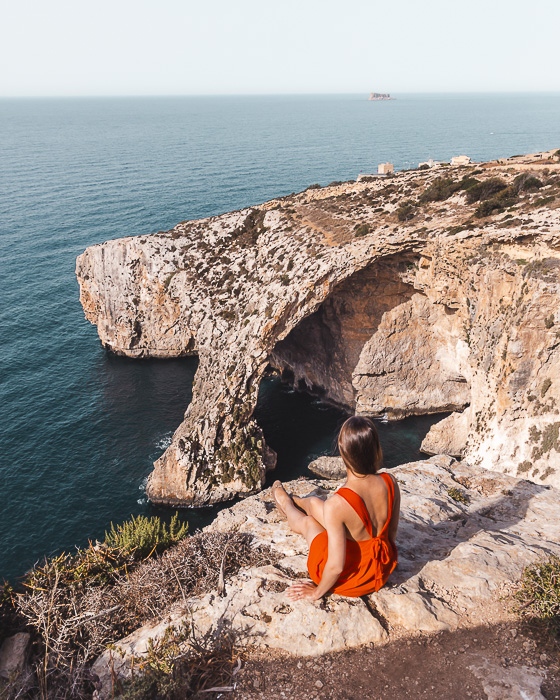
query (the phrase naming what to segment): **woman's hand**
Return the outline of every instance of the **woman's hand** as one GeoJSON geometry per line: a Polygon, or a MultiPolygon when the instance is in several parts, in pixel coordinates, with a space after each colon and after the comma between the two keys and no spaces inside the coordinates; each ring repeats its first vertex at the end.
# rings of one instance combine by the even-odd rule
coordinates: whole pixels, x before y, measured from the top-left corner
{"type": "Polygon", "coordinates": [[[317,591],[317,586],[313,583],[309,581],[305,582],[298,581],[290,586],[287,592],[287,597],[291,600],[318,600],[317,591]]]}

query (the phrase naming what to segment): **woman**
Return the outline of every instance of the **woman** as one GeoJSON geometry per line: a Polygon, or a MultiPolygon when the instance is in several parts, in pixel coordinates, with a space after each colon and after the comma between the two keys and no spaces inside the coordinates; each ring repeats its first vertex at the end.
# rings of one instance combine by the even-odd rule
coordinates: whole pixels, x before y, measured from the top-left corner
{"type": "Polygon", "coordinates": [[[325,501],[313,496],[302,498],[289,496],[279,480],[273,484],[272,493],[278,507],[286,516],[292,530],[304,536],[309,544],[308,571],[313,582],[295,582],[286,593],[290,599],[318,600],[330,592],[348,596],[362,596],[380,589],[397,565],[397,551],[395,543],[399,517],[400,493],[396,480],[387,473],[376,474],[382,460],[382,452],[376,428],[372,420],[363,416],[353,416],[343,424],[338,437],[338,447],[346,468],[347,476],[345,484],[325,501]]]}

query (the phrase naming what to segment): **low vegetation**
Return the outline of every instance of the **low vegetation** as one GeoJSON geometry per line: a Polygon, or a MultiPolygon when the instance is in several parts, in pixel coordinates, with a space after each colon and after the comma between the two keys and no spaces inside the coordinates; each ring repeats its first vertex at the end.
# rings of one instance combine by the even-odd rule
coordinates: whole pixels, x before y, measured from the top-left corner
{"type": "Polygon", "coordinates": [[[438,177],[432,183],[421,195],[419,201],[422,203],[441,201],[443,201],[447,199],[460,189],[457,182],[456,182],[449,178],[438,177]]]}
{"type": "Polygon", "coordinates": [[[360,237],[365,236],[369,234],[371,229],[369,225],[364,223],[365,224],[362,224],[356,225],[354,232],[356,236],[360,237]]]}
{"type": "Polygon", "coordinates": [[[457,192],[465,192],[467,204],[478,204],[475,211],[475,217],[480,218],[499,213],[516,204],[523,193],[533,192],[543,187],[543,182],[532,173],[528,172],[518,175],[510,185],[502,177],[492,177],[482,181],[472,175],[466,175],[460,180],[455,180],[450,177],[438,177],[429,185],[419,198],[419,203],[437,202],[444,201],[457,192]]]}
{"type": "Polygon", "coordinates": [[[151,643],[146,655],[135,659],[134,667],[139,671],[133,678],[117,690],[117,696],[121,700],[183,700],[187,698],[202,697],[213,689],[219,689],[223,692],[233,691],[233,679],[240,667],[233,634],[225,631],[216,638],[207,636],[198,640],[195,632],[190,626],[184,625],[181,629],[168,628],[162,639],[155,643],[151,643]]]}
{"type": "Polygon", "coordinates": [[[539,190],[543,185],[542,181],[530,173],[522,173],[515,178],[512,184],[508,185],[504,180],[498,177],[490,178],[467,189],[467,203],[480,202],[474,214],[480,218],[500,213],[505,209],[514,205],[518,202],[522,193],[539,190]]]}
{"type": "Polygon", "coordinates": [[[130,520],[116,526],[111,523],[110,531],[105,533],[105,539],[104,543],[107,548],[117,550],[125,556],[131,556],[136,560],[143,559],[155,553],[160,553],[185,537],[188,530],[188,523],[180,523],[177,512],[172,517],[169,526],[158,517],[132,516],[130,520]]]}
{"type": "Polygon", "coordinates": [[[404,222],[413,219],[416,214],[416,206],[414,202],[410,200],[405,200],[400,205],[397,210],[397,217],[400,222],[404,222]]]}
{"type": "Polygon", "coordinates": [[[450,498],[459,503],[466,505],[470,504],[470,498],[468,494],[461,490],[455,487],[450,487],[448,490],[448,494],[450,498]]]}
{"type": "Polygon", "coordinates": [[[30,632],[33,640],[31,668],[24,685],[17,679],[5,693],[6,700],[17,697],[33,699],[90,698],[94,689],[89,670],[91,664],[104,649],[154,617],[161,616],[173,603],[216,589],[220,580],[233,575],[242,567],[272,563],[276,559],[266,547],[254,547],[251,536],[237,533],[199,533],[186,537],[186,525],[174,518],[168,527],[157,518],[134,518],[121,526],[112,526],[103,543],[95,543],[73,554],[65,553],[45,560],[30,571],[16,590],[5,584],[0,597],[0,629],[5,637],[20,631],[30,632]]]}
{"type": "Polygon", "coordinates": [[[525,568],[516,597],[518,611],[524,616],[544,623],[556,636],[560,634],[560,557],[552,556],[547,559],[536,563],[525,568]]]}
{"type": "Polygon", "coordinates": [[[454,194],[460,191],[468,191],[481,183],[477,179],[470,176],[464,176],[461,180],[456,181],[451,178],[441,177],[435,179],[432,183],[422,194],[419,199],[420,203],[434,202],[446,200],[454,194]]]}
{"type": "Polygon", "coordinates": [[[232,241],[243,247],[250,247],[256,245],[260,235],[264,234],[268,229],[264,224],[264,220],[266,212],[259,209],[252,209],[247,216],[242,225],[232,232],[232,241]]]}

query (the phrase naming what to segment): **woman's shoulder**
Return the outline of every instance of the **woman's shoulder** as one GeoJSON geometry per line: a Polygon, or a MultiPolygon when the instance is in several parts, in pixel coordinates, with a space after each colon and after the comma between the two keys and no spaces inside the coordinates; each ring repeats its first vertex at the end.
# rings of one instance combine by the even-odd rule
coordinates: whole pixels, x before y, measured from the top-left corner
{"type": "Polygon", "coordinates": [[[388,471],[377,472],[376,476],[382,477],[384,482],[388,485],[390,482],[395,490],[398,490],[398,481],[395,476],[388,471]]]}
{"type": "Polygon", "coordinates": [[[343,489],[348,488],[344,485],[338,488],[331,494],[327,498],[324,503],[324,508],[332,512],[335,512],[341,508],[347,502],[343,495],[338,492],[343,489]]]}

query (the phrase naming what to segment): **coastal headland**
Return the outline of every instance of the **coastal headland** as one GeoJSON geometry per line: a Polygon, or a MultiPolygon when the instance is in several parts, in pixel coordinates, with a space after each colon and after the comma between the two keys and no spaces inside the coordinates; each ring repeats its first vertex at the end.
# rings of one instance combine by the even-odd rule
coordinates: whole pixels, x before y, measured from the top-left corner
{"type": "Polygon", "coordinates": [[[89,248],[76,260],[80,297],[87,318],[96,325],[102,344],[112,352],[130,357],[199,356],[191,403],[166,452],[156,461],[146,489],[152,502],[182,506],[201,506],[252,494],[262,489],[266,470],[274,467],[275,458],[253,416],[261,377],[272,368],[306,390],[348,410],[396,420],[406,416],[446,411],[452,414],[432,428],[423,445],[426,452],[456,455],[471,465],[560,487],[560,157],[554,152],[459,167],[445,166],[316,187],[243,210],[180,224],[168,232],[117,239],[89,248]]]}

